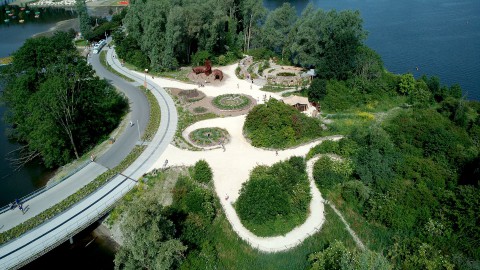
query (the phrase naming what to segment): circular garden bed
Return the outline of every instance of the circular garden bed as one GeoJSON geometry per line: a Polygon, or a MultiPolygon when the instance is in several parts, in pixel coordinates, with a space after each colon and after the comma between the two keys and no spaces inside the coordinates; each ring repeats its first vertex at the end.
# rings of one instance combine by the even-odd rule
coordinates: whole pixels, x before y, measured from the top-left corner
{"type": "Polygon", "coordinates": [[[196,145],[205,147],[209,147],[224,144],[229,141],[229,135],[227,131],[223,129],[219,128],[202,128],[192,131],[189,135],[189,139],[196,145]]]}
{"type": "Polygon", "coordinates": [[[212,100],[212,104],[216,107],[222,110],[241,110],[247,108],[251,103],[251,101],[247,96],[239,94],[225,94],[216,97],[212,100]]]}

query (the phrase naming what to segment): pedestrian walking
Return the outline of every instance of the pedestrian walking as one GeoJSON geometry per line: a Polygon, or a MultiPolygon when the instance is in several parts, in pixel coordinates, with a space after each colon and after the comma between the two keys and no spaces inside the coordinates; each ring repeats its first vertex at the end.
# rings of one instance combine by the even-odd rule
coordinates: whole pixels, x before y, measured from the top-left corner
{"type": "Polygon", "coordinates": [[[278,156],[278,151],[276,151],[276,156],[278,156]]]}
{"type": "Polygon", "coordinates": [[[22,212],[22,214],[24,214],[24,210],[21,204],[18,206],[19,208],[22,212]]]}
{"type": "Polygon", "coordinates": [[[129,123],[131,127],[133,126],[133,122],[131,120],[129,123]]]}
{"type": "Polygon", "coordinates": [[[237,83],[237,89],[239,89],[239,83],[237,83]]]}

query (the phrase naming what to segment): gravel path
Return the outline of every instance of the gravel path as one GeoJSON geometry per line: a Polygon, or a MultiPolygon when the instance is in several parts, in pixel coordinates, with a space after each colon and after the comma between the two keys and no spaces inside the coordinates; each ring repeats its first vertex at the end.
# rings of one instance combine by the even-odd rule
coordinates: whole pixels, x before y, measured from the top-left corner
{"type": "MultiPolygon", "coordinates": [[[[213,171],[215,188],[227,217],[236,233],[253,247],[265,252],[277,252],[286,250],[297,246],[305,239],[319,230],[324,222],[324,210],[323,199],[319,191],[313,182],[312,169],[315,159],[309,161],[307,165],[312,197],[310,205],[310,214],[305,223],[297,227],[285,235],[273,237],[259,237],[253,234],[242,225],[232,204],[238,199],[240,189],[243,183],[248,180],[250,172],[257,165],[271,165],[279,161],[288,159],[292,156],[305,156],[311,147],[324,140],[339,140],[341,136],[326,137],[304,145],[291,149],[279,151],[277,156],[274,150],[267,150],[253,147],[243,136],[242,130],[246,115],[218,118],[198,122],[188,127],[183,133],[184,137],[188,140],[188,133],[198,128],[215,127],[226,129],[231,136],[231,140],[225,146],[225,151],[221,148],[202,151],[191,151],[180,149],[170,144],[162,155],[150,169],[161,168],[168,159],[168,166],[190,166],[200,159],[206,160],[210,165],[213,171]]],[[[220,86],[207,85],[200,90],[208,96],[215,96],[227,93],[239,93],[249,95],[263,103],[263,96],[280,99],[280,95],[260,91],[258,86],[244,80],[237,79],[234,73],[235,65],[220,68],[228,77],[220,86]]],[[[162,78],[155,78],[155,82],[164,87],[187,89],[192,89],[194,85],[162,78]]]]}

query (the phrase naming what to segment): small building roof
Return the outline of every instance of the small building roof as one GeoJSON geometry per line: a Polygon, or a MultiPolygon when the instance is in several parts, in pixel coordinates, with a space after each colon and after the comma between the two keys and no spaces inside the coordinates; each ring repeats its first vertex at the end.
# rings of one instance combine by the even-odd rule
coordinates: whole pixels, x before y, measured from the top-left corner
{"type": "Polygon", "coordinates": [[[310,69],[306,72],[302,73],[302,77],[315,77],[316,75],[315,69],[310,69]]]}
{"type": "Polygon", "coordinates": [[[308,105],[309,103],[308,98],[306,97],[304,97],[292,95],[293,96],[290,96],[283,98],[284,103],[285,103],[289,105],[304,104],[308,105]]]}

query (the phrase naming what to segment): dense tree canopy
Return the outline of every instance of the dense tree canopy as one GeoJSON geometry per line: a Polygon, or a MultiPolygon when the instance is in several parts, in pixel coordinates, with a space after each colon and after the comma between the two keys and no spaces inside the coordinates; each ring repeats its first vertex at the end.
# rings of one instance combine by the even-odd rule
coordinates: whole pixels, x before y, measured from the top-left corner
{"type": "Polygon", "coordinates": [[[175,234],[175,227],[173,222],[163,215],[162,210],[163,208],[154,194],[150,193],[133,201],[129,206],[126,216],[120,228],[125,239],[124,244],[115,256],[115,269],[173,269],[178,267],[183,259],[183,254],[187,248],[182,242],[174,238],[175,234]]]}
{"type": "MultiPolygon", "coordinates": [[[[155,70],[172,69],[183,63],[190,63],[192,58],[198,53],[206,54],[219,64],[231,62],[241,55],[242,50],[247,53],[252,49],[261,49],[274,52],[286,63],[292,62],[300,66],[316,68],[320,77],[327,79],[337,79],[344,80],[356,74],[369,78],[378,77],[381,70],[381,62],[376,54],[362,45],[366,35],[359,12],[347,11],[325,11],[315,8],[310,3],[299,18],[294,7],[287,3],[268,13],[260,0],[236,0],[220,1],[216,0],[171,2],[166,0],[135,0],[131,2],[124,20],[131,42],[140,48],[140,52],[148,58],[149,65],[155,70]]],[[[136,59],[141,58],[137,54],[136,59]]]]}
{"type": "Polygon", "coordinates": [[[79,156],[96,144],[101,137],[107,135],[117,124],[127,106],[126,100],[121,96],[105,81],[95,76],[92,69],[78,53],[72,43],[71,36],[65,33],[58,33],[50,38],[43,38],[29,39],[13,56],[13,63],[5,70],[6,86],[1,98],[9,108],[5,118],[13,127],[11,134],[14,139],[25,144],[23,160],[27,161],[34,156],[41,156],[46,166],[50,167],[61,165],[79,156]]]}

